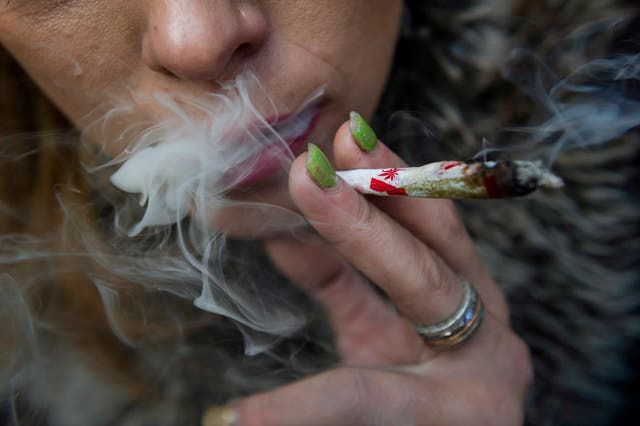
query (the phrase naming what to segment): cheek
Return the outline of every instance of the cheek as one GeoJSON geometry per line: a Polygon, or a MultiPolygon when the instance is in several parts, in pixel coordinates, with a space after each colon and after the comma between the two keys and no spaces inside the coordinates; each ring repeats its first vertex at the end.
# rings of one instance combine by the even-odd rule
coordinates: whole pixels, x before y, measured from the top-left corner
{"type": "Polygon", "coordinates": [[[23,67],[46,94],[61,110],[68,117],[75,122],[85,113],[91,109],[98,101],[95,88],[104,86],[105,82],[88,72],[87,69],[94,69],[93,64],[89,63],[81,57],[75,55],[73,50],[64,50],[69,56],[65,57],[60,54],[55,41],[49,41],[46,47],[31,46],[17,49],[18,53],[14,55],[23,67]]]}
{"type": "MultiPolygon", "coordinates": [[[[114,96],[127,96],[127,90],[134,88],[145,91],[172,89],[165,78],[155,75],[145,68],[140,55],[145,24],[144,2],[113,0],[92,3],[92,7],[73,6],[62,17],[40,22],[0,18],[0,38],[48,95],[69,118],[76,123],[88,112],[114,96]]],[[[300,48],[333,67],[342,78],[336,80],[343,108],[358,110],[369,117],[375,108],[386,78],[397,36],[402,2],[391,0],[325,0],[298,0],[293,8],[289,2],[265,0],[261,2],[265,11],[274,42],[266,53],[257,57],[265,57],[264,65],[257,70],[270,88],[277,87],[278,95],[284,96],[290,91],[309,91],[322,85],[323,65],[314,60],[300,61],[300,48]],[[283,76],[282,68],[290,70],[290,75],[283,76]]],[[[289,98],[296,100],[300,94],[291,93],[289,98]]],[[[189,85],[181,84],[183,90],[189,85]]]]}
{"type": "Polygon", "coordinates": [[[351,66],[349,75],[355,86],[359,88],[358,92],[368,99],[358,99],[358,102],[369,102],[361,112],[369,118],[377,106],[389,72],[398,38],[402,6],[400,1],[370,1],[378,9],[363,19],[356,31],[364,36],[359,40],[358,53],[350,64],[351,66]]]}
{"type": "Polygon", "coordinates": [[[0,20],[0,41],[24,68],[47,95],[72,121],[76,122],[97,105],[105,101],[117,83],[121,87],[123,82],[131,72],[135,59],[136,45],[130,42],[131,29],[129,24],[123,20],[111,18],[109,27],[103,24],[100,17],[105,15],[105,10],[97,10],[90,15],[83,11],[49,19],[24,17],[0,20]]]}
{"type": "Polygon", "coordinates": [[[320,2],[302,1],[306,5],[297,12],[281,13],[288,18],[275,27],[276,32],[283,29],[300,44],[308,48],[310,52],[334,66],[346,82],[342,96],[347,107],[357,109],[365,116],[370,116],[376,107],[388,74],[398,36],[402,6],[401,1],[385,0],[354,0],[347,2],[334,0],[320,2]]]}

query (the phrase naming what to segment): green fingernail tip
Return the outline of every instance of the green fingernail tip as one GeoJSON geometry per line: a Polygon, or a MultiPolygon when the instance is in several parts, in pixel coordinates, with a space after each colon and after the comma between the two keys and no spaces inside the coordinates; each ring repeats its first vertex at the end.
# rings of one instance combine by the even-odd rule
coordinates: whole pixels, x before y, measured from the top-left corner
{"type": "Polygon", "coordinates": [[[350,129],[353,136],[357,143],[364,151],[368,152],[373,150],[377,143],[377,137],[375,133],[366,121],[362,117],[361,115],[356,112],[350,112],[350,129]]]}
{"type": "Polygon", "coordinates": [[[316,145],[309,143],[308,146],[308,156],[306,166],[307,171],[314,181],[320,186],[324,188],[329,188],[335,186],[337,183],[337,176],[333,168],[324,154],[316,145]]]}

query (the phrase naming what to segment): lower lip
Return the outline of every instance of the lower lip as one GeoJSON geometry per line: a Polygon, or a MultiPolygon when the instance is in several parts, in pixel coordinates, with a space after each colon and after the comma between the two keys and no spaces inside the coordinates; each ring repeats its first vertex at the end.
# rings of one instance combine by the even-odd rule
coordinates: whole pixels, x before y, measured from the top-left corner
{"type": "MultiPolygon", "coordinates": [[[[245,176],[238,182],[234,182],[234,188],[245,187],[266,180],[272,176],[283,170],[284,162],[283,160],[288,154],[284,152],[282,145],[275,144],[248,160],[241,164],[236,168],[237,172],[230,171],[228,178],[229,181],[237,181],[238,173],[242,173],[246,166],[252,168],[251,172],[245,176]]],[[[292,139],[285,141],[290,150],[295,155],[300,154],[303,150],[307,139],[316,126],[320,113],[318,109],[304,132],[292,139]]]]}

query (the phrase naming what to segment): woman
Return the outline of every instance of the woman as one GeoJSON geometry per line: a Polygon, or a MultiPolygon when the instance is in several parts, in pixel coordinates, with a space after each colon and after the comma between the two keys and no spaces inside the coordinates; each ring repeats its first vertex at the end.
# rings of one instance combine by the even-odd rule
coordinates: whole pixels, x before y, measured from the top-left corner
{"type": "MultiPolygon", "coordinates": [[[[16,396],[15,411],[54,424],[199,424],[335,424],[523,423],[525,396],[532,378],[528,349],[511,328],[505,298],[481,260],[449,201],[398,199],[368,200],[336,179],[332,169],[398,167],[405,163],[377,139],[365,121],[379,108],[420,109],[446,140],[463,141],[441,149],[416,148],[426,160],[447,153],[466,158],[478,151],[477,137],[494,134],[507,124],[523,124],[533,106],[517,97],[505,122],[488,122],[515,90],[497,75],[499,61],[515,43],[533,42],[542,33],[506,16],[532,13],[525,6],[460,2],[458,12],[446,4],[391,1],[111,1],[94,3],[11,1],[0,14],[0,41],[62,113],[82,132],[83,146],[68,135],[39,133],[37,146],[9,142],[2,177],[29,177],[22,192],[15,181],[3,188],[3,313],[12,325],[1,338],[13,348],[2,361],[5,387],[16,396]],[[485,319],[476,306],[471,331],[452,330],[460,344],[439,346],[424,340],[433,332],[419,328],[440,322],[464,304],[463,294],[478,295],[485,319]],[[398,54],[385,98],[380,105],[399,35],[398,54]],[[428,52],[426,64],[411,49],[428,52]],[[316,142],[329,160],[313,144],[305,154],[305,141],[316,142]],[[481,101],[487,112],[470,108],[481,101]]],[[[576,3],[570,12],[560,9],[557,32],[620,12],[611,2],[586,11],[576,3]]],[[[510,276],[502,257],[484,243],[485,255],[516,301],[527,296],[520,284],[535,275],[510,276]]],[[[559,400],[533,395],[531,420],[568,419],[545,405],[559,400]]],[[[415,120],[404,119],[387,134],[405,141],[429,139],[410,128],[415,120]]],[[[564,383],[560,374],[558,395],[579,395],[576,407],[586,407],[589,399],[574,391],[585,382],[564,383]]],[[[466,214],[476,235],[509,226],[500,220],[477,225],[478,215],[466,214]]],[[[545,199],[502,207],[512,219],[529,206],[547,206],[545,199]]],[[[512,315],[524,332],[529,325],[525,300],[512,315]]],[[[560,267],[545,242],[538,259],[560,267]]],[[[519,247],[536,248],[526,233],[519,247]]],[[[595,378],[587,390],[605,385],[595,378]]],[[[500,247],[499,236],[484,239],[500,247]]]]}

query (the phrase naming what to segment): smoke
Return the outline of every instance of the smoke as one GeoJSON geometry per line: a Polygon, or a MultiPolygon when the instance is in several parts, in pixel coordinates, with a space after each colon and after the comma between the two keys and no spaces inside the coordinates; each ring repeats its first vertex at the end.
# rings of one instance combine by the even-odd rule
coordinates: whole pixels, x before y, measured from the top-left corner
{"type": "Polygon", "coordinates": [[[4,384],[21,369],[25,362],[37,353],[38,348],[35,329],[37,327],[29,313],[29,304],[25,297],[24,292],[9,274],[0,274],[0,300],[4,301],[0,305],[0,317],[5,329],[3,336],[6,340],[0,339],[1,348],[15,347],[19,350],[0,350],[0,384],[4,384]]]}
{"type": "MultiPolygon", "coordinates": [[[[90,171],[118,168],[110,177],[111,183],[131,196],[118,205],[115,221],[117,228],[130,238],[159,239],[154,245],[160,252],[144,268],[151,286],[159,289],[169,276],[173,282],[164,284],[163,289],[185,298],[193,298],[198,308],[235,320],[247,340],[247,353],[255,354],[266,349],[280,337],[292,334],[305,324],[305,315],[281,297],[248,278],[246,286],[239,286],[227,277],[226,236],[213,219],[222,211],[236,211],[244,226],[262,226],[258,234],[285,230],[293,232],[306,226],[304,218],[286,208],[266,203],[230,199],[227,194],[263,168],[265,147],[275,153],[266,163],[285,172],[293,158],[287,139],[301,127],[308,125],[322,91],[314,93],[293,117],[300,123],[272,124],[279,112],[252,72],[246,72],[224,87],[220,93],[194,97],[157,93],[150,99],[134,99],[132,104],[122,103],[101,114],[101,118],[85,128],[88,135],[99,128],[111,131],[132,112],[151,108],[161,111],[164,119],[151,125],[129,125],[116,137],[101,135],[100,139],[127,146],[116,158],[90,171]],[[178,252],[168,257],[166,247],[170,239],[176,240],[178,252]]],[[[615,30],[623,20],[615,19],[597,22],[581,28],[557,44],[555,51],[543,58],[524,48],[513,50],[511,59],[502,67],[503,77],[523,89],[542,110],[538,116],[540,124],[507,128],[508,132],[530,135],[526,142],[517,146],[494,148],[485,140],[479,158],[485,158],[492,151],[510,151],[542,159],[549,168],[561,152],[592,147],[610,142],[640,124],[640,102],[628,88],[640,77],[640,55],[621,54],[589,60],[589,51],[601,33],[615,30]]],[[[127,268],[128,258],[104,259],[104,267],[131,281],[140,282],[140,265],[136,263],[127,268]]],[[[94,278],[107,310],[117,310],[118,299],[107,280],[94,278]]],[[[116,319],[110,317],[111,325],[123,341],[132,342],[117,325],[116,319]]]]}
{"type": "Polygon", "coordinates": [[[565,39],[557,42],[553,52],[544,58],[525,48],[513,49],[510,60],[502,66],[503,77],[513,83],[526,93],[540,109],[540,124],[507,128],[506,131],[529,135],[527,143],[511,148],[529,150],[536,157],[541,159],[550,167],[560,153],[577,149],[587,149],[613,141],[640,124],[640,98],[637,93],[638,81],[640,77],[640,54],[621,53],[593,59],[590,55],[593,45],[602,42],[601,38],[610,39],[613,33],[629,23],[626,19],[616,18],[595,22],[578,29],[565,39]]]}
{"type": "MultiPolygon", "coordinates": [[[[306,228],[308,222],[298,213],[269,201],[255,201],[229,196],[231,190],[242,192],[243,186],[263,176],[284,175],[294,157],[289,144],[295,136],[304,132],[316,115],[322,89],[316,90],[292,115],[282,116],[252,71],[246,71],[216,93],[193,96],[156,93],[147,98],[133,96],[128,100],[117,100],[89,114],[82,126],[84,143],[91,152],[101,143],[103,152],[85,162],[88,179],[114,212],[108,219],[102,218],[96,223],[88,223],[90,207],[74,201],[60,192],[57,199],[65,220],[60,230],[47,241],[7,235],[0,249],[0,264],[13,265],[60,259],[78,265],[86,264],[85,274],[97,289],[110,327],[117,338],[126,346],[139,347],[164,326],[179,335],[188,322],[162,295],[175,296],[194,303],[200,309],[232,320],[245,337],[245,353],[253,355],[266,351],[284,337],[291,336],[307,325],[310,312],[300,301],[300,292],[284,284],[282,277],[270,268],[257,243],[231,240],[224,227],[251,228],[247,235],[260,237],[266,234],[298,231],[306,228]],[[217,217],[224,212],[233,219],[231,225],[217,222],[217,217]],[[68,251],[60,249],[59,239],[73,241],[68,251]],[[140,119],[140,111],[153,111],[154,119],[140,119]],[[135,322],[140,325],[132,331],[130,325],[135,322]],[[139,290],[147,293],[141,300],[139,290]]],[[[22,296],[13,298],[17,303],[25,297],[26,287],[15,285],[15,290],[22,296]]],[[[30,321],[26,308],[25,328],[30,321]]],[[[20,156],[35,155],[35,150],[20,156]]],[[[78,188],[65,188],[72,193],[78,188]]]]}
{"type": "MultiPolygon", "coordinates": [[[[144,216],[127,231],[130,236],[138,235],[144,228],[177,223],[190,214],[206,221],[205,215],[230,205],[224,194],[251,178],[253,174],[267,168],[266,172],[286,171],[294,157],[286,141],[301,127],[308,126],[322,91],[315,92],[290,118],[282,120],[279,113],[264,91],[258,92],[267,104],[259,110],[254,103],[255,93],[262,89],[258,79],[250,70],[224,86],[221,93],[198,97],[157,93],[150,99],[136,99],[134,106],[118,106],[101,113],[103,117],[86,127],[86,134],[98,131],[100,140],[116,147],[126,140],[126,148],[115,159],[92,170],[118,165],[119,169],[111,176],[111,182],[122,191],[140,195],[139,204],[145,207],[144,216]],[[114,138],[110,132],[133,111],[148,109],[160,110],[163,120],[139,132],[135,129],[142,126],[131,126],[114,138]],[[276,126],[270,124],[275,120],[279,120],[276,126]]],[[[129,222],[129,212],[127,207],[120,212],[119,222],[129,222]]]]}
{"type": "MultiPolygon", "coordinates": [[[[227,277],[229,259],[225,258],[227,235],[216,226],[214,218],[222,211],[237,210],[238,227],[253,227],[252,232],[259,234],[289,231],[305,227],[307,223],[300,215],[281,206],[255,201],[237,201],[227,196],[230,191],[253,179],[254,175],[286,172],[294,157],[287,141],[308,128],[315,114],[322,90],[316,91],[292,116],[282,117],[253,72],[247,71],[223,87],[219,93],[196,97],[178,96],[166,93],[156,93],[152,99],[136,99],[134,106],[119,105],[104,114],[102,118],[86,128],[87,135],[97,128],[112,130],[116,122],[127,122],[127,113],[151,107],[162,113],[163,120],[137,133],[120,155],[105,164],[92,168],[91,172],[118,167],[109,179],[114,186],[130,194],[129,200],[118,207],[115,218],[116,226],[130,238],[173,233],[178,249],[177,256],[159,255],[160,263],[147,265],[145,269],[158,278],[168,275],[174,282],[167,287],[192,287],[181,297],[191,297],[194,289],[202,289],[194,302],[197,308],[235,320],[245,337],[247,354],[254,354],[264,351],[278,339],[293,334],[306,324],[305,313],[264,283],[251,282],[258,277],[247,277],[242,287],[227,277]],[[138,206],[131,202],[131,197],[138,198],[138,206]],[[263,229],[255,230],[257,222],[263,229]]],[[[95,280],[106,308],[115,306],[116,296],[103,281],[95,280]]],[[[139,282],[139,270],[123,270],[123,263],[108,262],[110,271],[117,267],[120,276],[139,282]]],[[[116,144],[129,137],[133,126],[109,143],[116,144]]],[[[110,320],[118,336],[123,334],[110,320]]]]}

